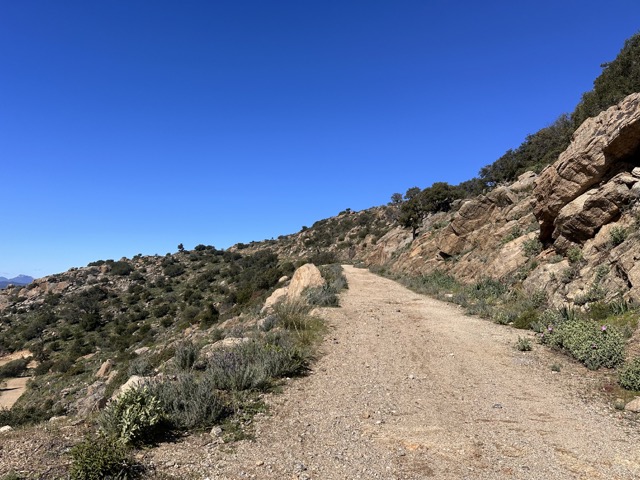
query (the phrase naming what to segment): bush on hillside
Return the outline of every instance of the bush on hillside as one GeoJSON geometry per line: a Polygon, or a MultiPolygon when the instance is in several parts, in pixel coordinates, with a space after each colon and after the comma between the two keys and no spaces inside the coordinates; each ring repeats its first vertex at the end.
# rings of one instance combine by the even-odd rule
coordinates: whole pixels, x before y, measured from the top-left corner
{"type": "Polygon", "coordinates": [[[632,360],[624,365],[619,374],[619,382],[622,387],[628,390],[640,391],[640,357],[637,357],[632,360]]]}
{"type": "Polygon", "coordinates": [[[542,342],[551,346],[555,346],[564,350],[591,370],[596,370],[602,367],[613,368],[622,363],[624,359],[624,338],[617,329],[611,326],[597,324],[589,320],[575,318],[570,320],[563,321],[556,325],[549,325],[541,336],[542,342]]]}
{"type": "Polygon", "coordinates": [[[115,401],[111,402],[101,414],[98,421],[102,432],[109,438],[113,439],[125,445],[147,443],[152,441],[165,416],[161,404],[147,386],[136,388],[131,388],[119,396],[115,401]]]}

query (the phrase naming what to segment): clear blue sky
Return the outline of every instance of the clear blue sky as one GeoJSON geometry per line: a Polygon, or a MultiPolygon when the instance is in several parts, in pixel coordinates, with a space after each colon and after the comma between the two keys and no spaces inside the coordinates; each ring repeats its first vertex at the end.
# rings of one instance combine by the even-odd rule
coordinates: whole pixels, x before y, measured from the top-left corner
{"type": "Polygon", "coordinates": [[[347,208],[358,210],[386,203],[392,193],[441,181],[457,183],[475,176],[480,169],[564,112],[570,112],[601,71],[600,64],[614,58],[628,37],[640,30],[640,1],[428,1],[328,0],[316,1],[0,0],[0,228],[0,277],[22,273],[39,277],[105,258],[173,252],[181,242],[189,249],[200,243],[221,247],[288,234],[347,208]]]}

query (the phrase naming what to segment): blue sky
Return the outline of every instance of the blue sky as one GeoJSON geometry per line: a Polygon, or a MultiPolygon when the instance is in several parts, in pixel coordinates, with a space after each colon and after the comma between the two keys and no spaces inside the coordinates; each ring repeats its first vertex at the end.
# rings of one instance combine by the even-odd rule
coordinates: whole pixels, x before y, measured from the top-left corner
{"type": "Polygon", "coordinates": [[[225,1],[70,1],[0,0],[0,195],[0,277],[25,273],[38,277],[103,259],[174,252],[180,242],[189,249],[200,243],[221,247],[288,234],[347,208],[357,210],[386,203],[392,193],[441,181],[456,183],[474,177],[480,169],[565,112],[570,112],[601,71],[600,64],[615,58],[625,39],[640,30],[640,2],[634,1],[494,1],[225,1]]]}

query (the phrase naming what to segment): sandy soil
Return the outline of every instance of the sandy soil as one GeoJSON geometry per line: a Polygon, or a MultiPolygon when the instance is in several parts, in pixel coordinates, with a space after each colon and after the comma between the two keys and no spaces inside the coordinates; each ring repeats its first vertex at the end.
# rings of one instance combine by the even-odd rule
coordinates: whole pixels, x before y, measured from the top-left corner
{"type": "MultiPolygon", "coordinates": [[[[8,378],[0,381],[0,408],[11,408],[26,389],[28,378],[22,377],[24,378],[8,378]]],[[[22,350],[0,357],[0,367],[14,360],[31,356],[31,352],[28,350],[22,350]]],[[[32,361],[29,366],[30,368],[35,366],[35,362],[32,361]]]]}
{"type": "Polygon", "coordinates": [[[24,393],[29,378],[25,377],[19,378],[9,378],[0,383],[0,408],[11,408],[22,394],[24,393]]]}
{"type": "Polygon", "coordinates": [[[151,450],[144,458],[164,473],[182,477],[218,479],[421,479],[431,477],[441,479],[625,479],[640,478],[640,458],[638,426],[611,407],[598,392],[603,378],[534,343],[533,352],[520,352],[513,348],[518,336],[531,334],[463,315],[457,307],[418,295],[387,279],[380,278],[365,270],[345,267],[350,289],[343,294],[340,309],[325,309],[322,313],[333,329],[324,346],[324,354],[309,377],[292,381],[285,393],[272,398],[270,415],[255,419],[256,439],[222,447],[203,436],[151,450]],[[563,364],[559,374],[550,370],[553,363],[563,364]]]}

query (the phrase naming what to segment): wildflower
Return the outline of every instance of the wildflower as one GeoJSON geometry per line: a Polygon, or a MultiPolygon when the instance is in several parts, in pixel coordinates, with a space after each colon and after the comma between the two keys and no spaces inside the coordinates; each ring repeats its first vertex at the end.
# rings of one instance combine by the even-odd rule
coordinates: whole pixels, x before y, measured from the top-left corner
{"type": "Polygon", "coordinates": [[[602,325],[601,327],[601,331],[604,332],[608,331],[607,330],[607,325],[602,325]]]}
{"type": "Polygon", "coordinates": [[[553,332],[553,326],[549,325],[547,329],[549,332],[553,332]]]}

